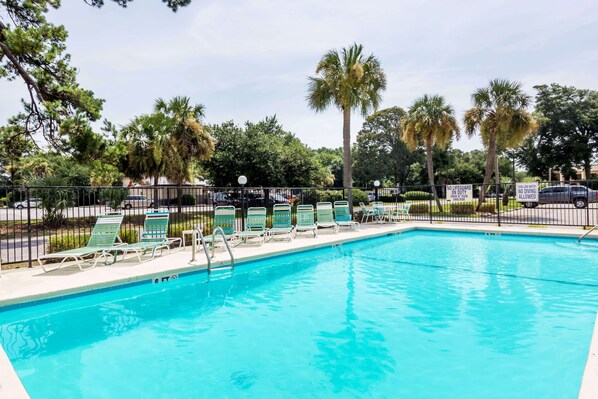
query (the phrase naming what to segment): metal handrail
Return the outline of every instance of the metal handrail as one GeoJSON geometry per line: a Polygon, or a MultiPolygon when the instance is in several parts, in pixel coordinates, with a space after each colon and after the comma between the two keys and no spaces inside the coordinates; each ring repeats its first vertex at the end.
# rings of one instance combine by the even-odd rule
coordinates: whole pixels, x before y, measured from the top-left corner
{"type": "Polygon", "coordinates": [[[206,256],[208,267],[208,271],[212,270],[211,269],[211,258],[209,254],[201,228],[197,225],[196,225],[194,229],[192,240],[192,261],[195,261],[196,251],[196,246],[198,235],[196,234],[199,234],[199,238],[201,242],[204,252],[206,256]]]}
{"type": "MultiPolygon", "coordinates": [[[[231,249],[225,234],[222,228],[222,227],[219,226],[214,229],[212,236],[212,257],[214,257],[215,249],[215,238],[217,233],[219,233],[222,237],[224,243],[229,254],[231,261],[231,269],[234,269],[234,257],[231,249]]],[[[209,273],[211,273],[211,266],[209,263],[208,272],[209,273]]]]}
{"type": "Polygon", "coordinates": [[[590,229],[590,230],[586,232],[581,236],[578,239],[578,243],[582,243],[580,242],[593,231],[597,229],[598,229],[598,224],[594,226],[590,229]]]}

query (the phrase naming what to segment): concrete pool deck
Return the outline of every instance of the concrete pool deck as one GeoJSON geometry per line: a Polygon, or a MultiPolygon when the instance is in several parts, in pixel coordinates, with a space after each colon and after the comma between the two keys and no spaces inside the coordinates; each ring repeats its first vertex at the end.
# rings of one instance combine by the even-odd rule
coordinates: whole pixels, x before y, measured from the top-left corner
{"type": "MultiPolygon", "coordinates": [[[[136,257],[130,257],[113,265],[99,267],[82,272],[76,267],[68,267],[46,273],[39,267],[3,271],[0,277],[0,313],[3,307],[61,297],[82,292],[113,287],[131,283],[148,281],[170,275],[207,269],[207,261],[203,252],[197,252],[196,261],[191,262],[191,251],[189,247],[184,250],[173,250],[169,255],[158,256],[153,260],[138,264],[136,257]]],[[[322,231],[316,239],[307,235],[301,236],[291,242],[283,241],[272,241],[260,246],[241,245],[232,249],[236,263],[305,250],[329,246],[334,244],[417,229],[483,232],[513,234],[553,235],[579,237],[583,232],[580,228],[558,227],[534,228],[523,225],[514,225],[498,227],[493,225],[454,223],[431,224],[423,222],[372,224],[364,225],[358,230],[342,229],[338,235],[322,231]]],[[[598,328],[596,325],[579,397],[584,399],[598,397],[598,328]]],[[[27,398],[26,393],[2,349],[0,347],[0,398],[27,398]]],[[[212,262],[212,268],[230,263],[227,251],[218,250],[212,262]]],[[[590,236],[598,239],[598,234],[594,233],[590,236]]]]}

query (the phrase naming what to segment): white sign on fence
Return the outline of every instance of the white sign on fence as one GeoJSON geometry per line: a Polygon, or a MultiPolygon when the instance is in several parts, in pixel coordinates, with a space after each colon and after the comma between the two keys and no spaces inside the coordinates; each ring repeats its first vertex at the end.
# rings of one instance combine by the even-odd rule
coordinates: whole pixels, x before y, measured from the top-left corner
{"type": "Polygon", "coordinates": [[[447,200],[457,202],[462,202],[466,201],[471,202],[473,199],[473,186],[470,184],[464,184],[460,185],[446,185],[446,196],[447,200]]]}
{"type": "Polygon", "coordinates": [[[517,201],[522,202],[539,202],[539,188],[537,182],[529,182],[527,183],[516,183],[516,197],[517,201]]]}

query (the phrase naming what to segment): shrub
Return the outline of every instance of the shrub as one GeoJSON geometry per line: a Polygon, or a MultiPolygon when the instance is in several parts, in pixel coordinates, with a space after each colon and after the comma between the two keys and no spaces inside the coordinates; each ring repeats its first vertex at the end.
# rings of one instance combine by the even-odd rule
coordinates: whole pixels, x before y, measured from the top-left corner
{"type": "Polygon", "coordinates": [[[429,213],[430,208],[428,204],[424,203],[416,203],[418,204],[413,204],[410,206],[409,213],[412,214],[420,214],[429,213]]]}
{"type": "Polygon", "coordinates": [[[432,194],[422,191],[409,191],[404,194],[404,196],[407,201],[428,200],[433,199],[433,198],[432,194]]]}
{"type": "Polygon", "coordinates": [[[319,190],[311,189],[303,192],[303,196],[302,201],[303,204],[311,204],[315,206],[317,202],[332,202],[340,200],[343,200],[343,194],[342,190],[319,190]]]}
{"type": "Polygon", "coordinates": [[[7,205],[7,201],[8,202],[6,197],[2,197],[1,199],[0,197],[0,206],[3,207],[7,205]]]}
{"type": "Polygon", "coordinates": [[[353,204],[354,206],[358,206],[360,202],[362,202],[366,205],[370,204],[369,203],[369,199],[367,194],[365,191],[358,189],[354,189],[352,190],[353,196],[353,204]]]}
{"type": "Polygon", "coordinates": [[[483,203],[480,208],[479,212],[482,213],[486,213],[495,214],[496,212],[496,208],[494,203],[483,203]]]}
{"type": "Polygon", "coordinates": [[[129,243],[134,243],[138,242],[139,238],[138,230],[134,229],[129,229],[125,230],[121,229],[119,232],[119,236],[122,241],[122,242],[129,243]]]}
{"type": "Polygon", "coordinates": [[[68,233],[65,235],[56,236],[50,238],[48,246],[48,253],[53,253],[82,247],[86,245],[90,237],[90,234],[74,234],[68,233]]]}
{"type": "Polygon", "coordinates": [[[181,197],[181,204],[184,206],[189,206],[196,205],[196,197],[190,194],[183,194],[181,197]]]}
{"type": "Polygon", "coordinates": [[[379,194],[379,201],[390,203],[392,203],[396,202],[401,203],[406,201],[405,197],[403,195],[399,194],[400,195],[386,195],[380,196],[379,194]]]}
{"type": "Polygon", "coordinates": [[[456,203],[450,205],[450,209],[452,214],[464,215],[468,215],[476,213],[475,212],[475,208],[474,204],[468,203],[456,203]]]}

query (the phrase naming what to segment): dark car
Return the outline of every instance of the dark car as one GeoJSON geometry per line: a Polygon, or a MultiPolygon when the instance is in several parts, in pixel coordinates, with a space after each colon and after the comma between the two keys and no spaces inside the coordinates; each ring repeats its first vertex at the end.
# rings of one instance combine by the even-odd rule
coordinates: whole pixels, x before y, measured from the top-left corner
{"type": "Polygon", "coordinates": [[[587,207],[589,203],[594,203],[598,202],[598,191],[590,189],[584,186],[579,185],[575,186],[566,185],[562,186],[557,186],[545,187],[539,191],[539,202],[524,202],[523,205],[527,208],[534,208],[541,204],[572,204],[579,209],[587,207]]]}

